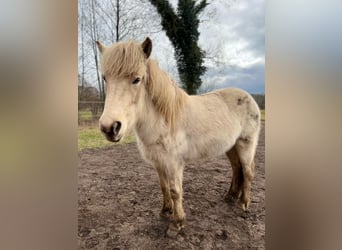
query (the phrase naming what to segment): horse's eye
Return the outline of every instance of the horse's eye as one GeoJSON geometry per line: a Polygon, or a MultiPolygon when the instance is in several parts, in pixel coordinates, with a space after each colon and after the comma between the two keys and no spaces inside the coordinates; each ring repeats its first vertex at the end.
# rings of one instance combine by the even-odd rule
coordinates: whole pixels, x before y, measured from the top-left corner
{"type": "Polygon", "coordinates": [[[102,76],[104,82],[105,80],[106,82],[106,80],[105,76],[102,76]]]}
{"type": "Polygon", "coordinates": [[[132,83],[135,84],[139,83],[141,79],[139,77],[135,79],[132,83]]]}

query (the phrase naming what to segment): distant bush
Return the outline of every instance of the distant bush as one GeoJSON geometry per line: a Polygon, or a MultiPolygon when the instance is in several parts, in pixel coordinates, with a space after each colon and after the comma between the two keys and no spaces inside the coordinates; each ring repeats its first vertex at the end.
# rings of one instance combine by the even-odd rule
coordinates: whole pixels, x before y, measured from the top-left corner
{"type": "Polygon", "coordinates": [[[265,108],[265,95],[259,94],[252,94],[253,99],[254,98],[258,105],[260,109],[264,110],[265,108]]]}

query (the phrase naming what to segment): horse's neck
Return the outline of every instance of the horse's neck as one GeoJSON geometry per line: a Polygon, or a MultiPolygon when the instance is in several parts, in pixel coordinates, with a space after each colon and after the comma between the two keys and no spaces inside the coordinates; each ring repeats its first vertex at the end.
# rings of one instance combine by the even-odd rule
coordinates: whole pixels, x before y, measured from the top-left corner
{"type": "Polygon", "coordinates": [[[147,71],[148,77],[146,81],[146,86],[141,94],[136,130],[139,136],[144,137],[146,134],[151,135],[158,135],[167,134],[172,129],[173,129],[182,112],[188,97],[186,93],[177,86],[173,79],[164,71],[160,69],[156,61],[152,60],[148,64],[147,71]]]}
{"type": "Polygon", "coordinates": [[[138,136],[140,140],[147,144],[151,143],[154,139],[154,137],[158,137],[166,132],[167,132],[167,127],[163,118],[156,110],[150,98],[146,94],[142,99],[138,113],[137,122],[136,121],[135,131],[138,136]]]}

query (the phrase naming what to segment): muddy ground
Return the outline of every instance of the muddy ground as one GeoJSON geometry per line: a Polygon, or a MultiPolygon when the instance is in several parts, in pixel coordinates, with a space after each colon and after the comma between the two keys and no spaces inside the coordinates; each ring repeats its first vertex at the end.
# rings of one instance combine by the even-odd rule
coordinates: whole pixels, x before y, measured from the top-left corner
{"type": "Polygon", "coordinates": [[[135,144],[117,145],[108,148],[84,150],[79,153],[79,167],[78,238],[79,249],[265,249],[265,165],[264,128],[262,128],[256,156],[256,175],[252,187],[252,199],[249,213],[245,214],[237,205],[228,204],[223,198],[229,187],[232,174],[230,164],[226,156],[192,162],[186,166],[184,176],[184,209],[187,216],[186,227],[174,240],[164,236],[168,222],[158,218],[162,203],[162,196],[156,171],[142,160],[135,144]]]}

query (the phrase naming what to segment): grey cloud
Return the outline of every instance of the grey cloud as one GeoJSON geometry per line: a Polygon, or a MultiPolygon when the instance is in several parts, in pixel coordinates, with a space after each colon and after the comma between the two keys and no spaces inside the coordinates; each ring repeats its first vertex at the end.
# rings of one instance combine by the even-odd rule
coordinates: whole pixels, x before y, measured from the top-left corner
{"type": "Polygon", "coordinates": [[[256,64],[249,68],[242,68],[231,66],[232,67],[226,66],[222,68],[215,68],[209,69],[206,75],[202,78],[204,83],[203,85],[210,89],[215,88],[214,89],[229,87],[236,87],[241,88],[251,93],[265,93],[265,84],[264,65],[260,64],[256,64]],[[212,88],[209,87],[213,86],[212,88]]]}
{"type": "MultiPolygon", "coordinates": [[[[213,19],[205,22],[200,25],[200,46],[205,49],[212,48],[220,44],[223,45],[220,52],[224,60],[224,65],[210,67],[206,73],[202,78],[204,87],[214,88],[231,87],[238,87],[252,93],[265,93],[264,60],[264,1],[260,0],[250,0],[232,1],[218,0],[211,2],[210,8],[216,8],[216,14],[213,19]]],[[[171,46],[169,42],[165,43],[161,42],[168,38],[163,34],[159,34],[157,40],[160,47],[155,49],[155,57],[159,60],[162,67],[175,75],[175,61],[170,59],[173,55],[173,49],[166,49],[171,46]]]]}
{"type": "Polygon", "coordinates": [[[201,28],[202,43],[214,43],[221,40],[225,49],[225,54],[228,64],[219,68],[210,68],[203,79],[208,84],[216,79],[219,83],[214,84],[217,88],[226,87],[239,87],[253,93],[265,93],[264,60],[264,2],[256,0],[253,1],[244,1],[234,2],[229,6],[220,1],[214,2],[217,11],[216,16],[216,23],[207,24],[201,28]],[[250,65],[242,67],[243,66],[233,63],[240,60],[244,60],[244,56],[250,61],[250,65]],[[253,59],[257,59],[256,63],[252,63],[253,59]],[[231,54],[227,54],[227,51],[231,51],[231,54]]]}

